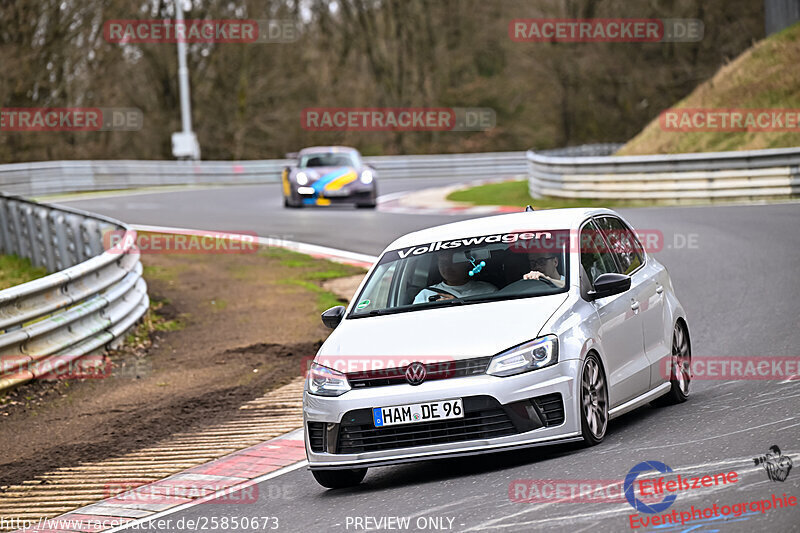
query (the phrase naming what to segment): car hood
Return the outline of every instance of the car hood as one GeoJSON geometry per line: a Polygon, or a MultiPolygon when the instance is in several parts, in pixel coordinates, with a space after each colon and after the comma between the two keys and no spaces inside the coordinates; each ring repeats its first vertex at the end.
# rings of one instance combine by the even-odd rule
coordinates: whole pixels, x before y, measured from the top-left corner
{"type": "Polygon", "coordinates": [[[373,365],[381,365],[382,360],[393,361],[403,359],[411,361],[462,359],[492,355],[537,337],[545,323],[566,300],[569,293],[559,293],[554,295],[435,308],[387,315],[342,320],[317,353],[317,361],[323,364],[328,357],[376,359],[373,365]]]}

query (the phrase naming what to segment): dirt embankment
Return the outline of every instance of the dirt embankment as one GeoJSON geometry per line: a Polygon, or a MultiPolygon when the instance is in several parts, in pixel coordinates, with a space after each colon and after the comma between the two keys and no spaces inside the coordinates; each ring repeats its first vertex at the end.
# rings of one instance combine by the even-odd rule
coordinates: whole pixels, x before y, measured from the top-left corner
{"type": "Polygon", "coordinates": [[[313,355],[328,332],[319,320],[319,309],[336,298],[319,288],[319,281],[361,272],[357,269],[273,249],[266,253],[239,255],[144,256],[145,276],[154,305],[149,328],[140,327],[138,336],[129,339],[128,347],[113,355],[113,373],[105,379],[53,382],[33,382],[14,391],[0,401],[0,487],[25,481],[52,469],[105,458],[140,448],[171,434],[224,420],[232,415],[240,405],[301,375],[302,357],[313,355]]]}

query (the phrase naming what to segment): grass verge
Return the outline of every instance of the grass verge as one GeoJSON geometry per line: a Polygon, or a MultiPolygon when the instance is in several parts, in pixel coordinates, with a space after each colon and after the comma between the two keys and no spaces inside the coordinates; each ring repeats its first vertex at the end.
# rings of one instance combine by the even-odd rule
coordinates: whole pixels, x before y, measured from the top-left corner
{"type": "Polygon", "coordinates": [[[317,298],[317,307],[319,312],[325,311],[331,307],[342,304],[341,298],[335,294],[321,287],[320,283],[332,279],[364,274],[364,269],[323,259],[314,258],[307,255],[279,248],[267,248],[258,252],[259,256],[277,260],[284,266],[291,267],[294,275],[281,280],[282,283],[301,287],[315,294],[317,298]]]}
{"type": "Polygon", "coordinates": [[[596,199],[572,199],[550,198],[535,199],[531,198],[528,192],[528,180],[519,180],[488,184],[455,191],[448,195],[447,200],[470,203],[474,205],[493,205],[523,207],[530,205],[536,209],[548,209],[578,207],[632,207],[653,205],[653,202],[639,201],[627,201],[596,199]]]}
{"type": "Polygon", "coordinates": [[[8,288],[40,278],[46,276],[47,273],[44,267],[33,266],[30,259],[20,257],[16,255],[0,255],[0,290],[8,288]]]}
{"type": "MultiPolygon", "coordinates": [[[[800,77],[797,73],[797,66],[800,62],[800,22],[795,24],[759,42],[719,70],[711,79],[700,85],[684,99],[676,104],[673,108],[738,109],[767,109],[780,108],[793,110],[795,114],[800,106],[800,77]]],[[[664,131],[657,117],[619,151],[617,155],[633,155],[723,151],[797,147],[800,143],[800,135],[796,128],[782,131],[664,131]]]]}

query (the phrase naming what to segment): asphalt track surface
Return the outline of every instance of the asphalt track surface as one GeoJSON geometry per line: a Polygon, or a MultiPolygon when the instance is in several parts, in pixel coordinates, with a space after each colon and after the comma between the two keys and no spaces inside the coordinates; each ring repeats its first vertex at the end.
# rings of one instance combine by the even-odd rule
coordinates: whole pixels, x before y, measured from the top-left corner
{"type": "MultiPolygon", "coordinates": [[[[546,500],[532,504],[511,501],[509,487],[516,480],[620,480],[641,461],[661,461],[685,477],[737,471],[737,483],[680,492],[675,503],[663,513],[770,499],[773,494],[800,497],[800,381],[694,380],[689,402],[665,408],[645,406],[611,422],[605,441],[594,448],[568,445],[371,469],[361,487],[326,492],[303,467],[260,483],[258,501],[247,504],[203,504],[170,514],[160,528],[151,523],[149,531],[182,531],[191,530],[234,531],[230,522],[223,528],[221,518],[259,517],[258,528],[237,529],[267,531],[275,522],[260,517],[278,517],[278,531],[632,531],[628,518],[635,510],[624,500],[569,503],[546,500]],[[770,481],[762,467],[754,465],[753,458],[765,454],[771,445],[778,445],[795,463],[785,482],[770,481]],[[408,527],[390,517],[409,518],[408,527]]],[[[637,228],[662,231],[664,248],[655,254],[669,270],[678,296],[687,311],[694,356],[799,356],[800,344],[800,207],[799,203],[754,206],[670,207],[620,210],[637,228]]],[[[412,230],[458,220],[459,216],[399,214],[343,209],[286,210],[281,207],[279,185],[261,185],[107,197],[60,203],[109,215],[133,223],[206,229],[247,231],[376,255],[395,237],[412,230]]],[[[800,501],[797,506],[744,513],[738,517],[696,520],[679,526],[641,527],[635,531],[800,531],[800,501]]],[[[380,194],[446,184],[448,180],[417,180],[383,181],[380,194]]]]}

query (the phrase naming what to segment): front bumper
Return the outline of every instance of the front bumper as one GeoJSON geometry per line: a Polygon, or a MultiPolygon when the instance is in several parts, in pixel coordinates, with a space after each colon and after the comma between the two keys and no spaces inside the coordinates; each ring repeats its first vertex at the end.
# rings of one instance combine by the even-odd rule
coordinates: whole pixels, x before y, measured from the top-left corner
{"type": "MultiPolygon", "coordinates": [[[[304,392],[304,420],[306,452],[311,470],[378,466],[436,458],[485,453],[521,447],[537,446],[580,439],[577,385],[580,360],[565,360],[551,367],[505,378],[483,375],[429,381],[415,387],[407,384],[352,390],[339,397],[320,397],[304,392]],[[505,413],[505,434],[494,436],[499,433],[479,428],[469,433],[462,427],[430,430],[427,424],[412,424],[391,427],[390,432],[401,428],[404,435],[394,439],[410,445],[385,444],[395,438],[384,432],[389,428],[371,428],[365,418],[366,409],[463,397],[466,415],[478,417],[480,413],[505,413]],[[540,404],[531,400],[559,395],[563,405],[563,422],[549,425],[542,417],[540,409],[526,407],[540,404]],[[416,428],[427,435],[434,434],[438,438],[420,438],[416,428]],[[309,431],[310,426],[315,433],[313,450],[309,431]],[[441,435],[461,435],[455,441],[441,435]],[[354,439],[354,434],[364,436],[364,440],[354,439]],[[381,442],[380,446],[363,444],[381,442]],[[467,405],[472,405],[472,415],[467,405]]],[[[476,418],[468,425],[474,428],[481,423],[476,418]]]]}
{"type": "Polygon", "coordinates": [[[375,202],[376,190],[374,184],[369,184],[356,183],[337,190],[324,190],[301,194],[296,186],[293,190],[293,195],[304,205],[328,205],[344,203],[363,202],[375,202]]]}

